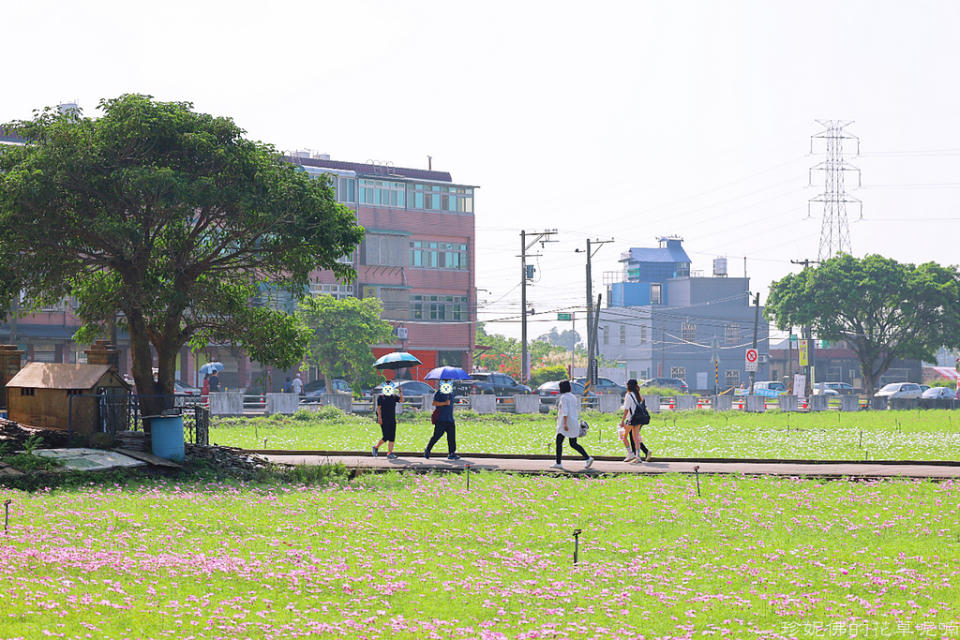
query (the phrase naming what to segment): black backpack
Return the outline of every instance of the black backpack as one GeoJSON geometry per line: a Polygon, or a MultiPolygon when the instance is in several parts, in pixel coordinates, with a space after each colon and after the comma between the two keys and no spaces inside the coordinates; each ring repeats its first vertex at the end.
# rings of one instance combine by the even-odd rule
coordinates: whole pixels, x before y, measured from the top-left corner
{"type": "Polygon", "coordinates": [[[646,406],[645,399],[639,402],[632,415],[630,421],[631,426],[641,426],[649,424],[651,420],[651,418],[646,406]]]}

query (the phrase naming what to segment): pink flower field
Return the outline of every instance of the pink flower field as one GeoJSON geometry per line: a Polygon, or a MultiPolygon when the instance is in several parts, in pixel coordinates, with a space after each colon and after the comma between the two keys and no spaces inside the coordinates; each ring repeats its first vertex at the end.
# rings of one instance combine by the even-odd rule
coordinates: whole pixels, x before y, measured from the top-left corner
{"type": "Polygon", "coordinates": [[[814,482],[806,480],[702,477],[702,498],[691,477],[583,478],[474,475],[468,492],[463,476],[403,476],[392,474],[327,488],[183,485],[165,481],[135,488],[91,486],[86,489],[36,493],[0,492],[0,500],[12,499],[9,530],[0,536],[0,638],[187,638],[719,638],[916,637],[960,638],[960,485],[954,482],[814,482]],[[581,529],[579,564],[572,564],[574,529],[581,529]]]}

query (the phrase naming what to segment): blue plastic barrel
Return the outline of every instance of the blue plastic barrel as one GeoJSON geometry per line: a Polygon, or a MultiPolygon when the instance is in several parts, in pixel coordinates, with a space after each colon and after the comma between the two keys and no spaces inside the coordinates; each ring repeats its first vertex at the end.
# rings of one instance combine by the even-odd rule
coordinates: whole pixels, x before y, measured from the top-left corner
{"type": "Polygon", "coordinates": [[[150,417],[151,440],[153,454],[157,456],[178,462],[183,462],[185,453],[184,448],[183,422],[182,415],[173,415],[169,416],[156,416],[150,417]]]}

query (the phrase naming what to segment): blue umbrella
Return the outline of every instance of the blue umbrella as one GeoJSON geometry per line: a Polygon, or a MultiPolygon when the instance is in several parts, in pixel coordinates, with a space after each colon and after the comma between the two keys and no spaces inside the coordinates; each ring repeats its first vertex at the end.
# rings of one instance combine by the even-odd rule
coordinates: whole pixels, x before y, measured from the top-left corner
{"type": "Polygon", "coordinates": [[[398,369],[412,367],[423,363],[410,353],[400,351],[386,354],[375,361],[374,367],[381,370],[388,369],[394,370],[398,369]]]}
{"type": "Polygon", "coordinates": [[[215,371],[219,372],[224,369],[224,365],[219,362],[210,362],[203,365],[197,370],[200,375],[211,373],[215,371]]]}
{"type": "Polygon", "coordinates": [[[463,380],[470,379],[470,376],[460,367],[442,366],[433,369],[423,378],[426,380],[463,380]]]}

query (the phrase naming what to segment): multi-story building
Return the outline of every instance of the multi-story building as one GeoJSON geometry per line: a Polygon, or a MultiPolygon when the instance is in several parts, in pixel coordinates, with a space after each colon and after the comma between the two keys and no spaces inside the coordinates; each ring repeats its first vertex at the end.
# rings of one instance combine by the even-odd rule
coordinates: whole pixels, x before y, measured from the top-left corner
{"type": "MultiPolygon", "coordinates": [[[[471,369],[476,323],[474,186],[454,183],[449,172],[330,160],[329,156],[296,152],[285,158],[313,176],[329,175],[339,201],[354,210],[367,235],[355,254],[342,258],[355,266],[359,277],[352,283],[337,282],[331,271],[318,271],[311,280],[310,293],[338,296],[377,297],[383,302],[383,317],[394,326],[395,343],[371,346],[375,357],[396,349],[404,349],[416,355],[424,364],[410,374],[421,378],[430,368],[445,364],[471,369]]],[[[54,307],[0,325],[0,341],[13,342],[25,351],[24,361],[84,362],[83,345],[73,344],[72,335],[80,323],[69,299],[54,307]]],[[[268,386],[278,390],[286,375],[250,361],[246,354],[229,344],[210,345],[197,355],[184,348],[178,358],[178,378],[189,384],[197,384],[196,369],[206,361],[222,362],[221,384],[228,388],[268,386]]],[[[264,290],[260,302],[294,310],[290,297],[264,290]]],[[[127,336],[121,331],[117,337],[122,372],[129,371],[131,361],[127,336]]],[[[18,144],[20,140],[6,135],[1,142],[18,144]]]]}
{"type": "Polygon", "coordinates": [[[352,286],[337,282],[331,272],[317,272],[311,286],[314,293],[331,293],[339,296],[376,297],[382,301],[384,318],[395,327],[396,344],[372,345],[376,357],[400,347],[418,357],[424,363],[417,373],[421,376],[435,366],[448,365],[471,369],[476,323],[474,186],[454,182],[449,172],[330,160],[329,156],[298,153],[289,158],[312,175],[329,175],[335,186],[337,199],[357,212],[358,221],[366,230],[364,242],[351,259],[357,270],[357,282],[352,286]]]}
{"type": "MultiPolygon", "coordinates": [[[[632,248],[621,256],[622,271],[605,275],[607,306],[600,311],[597,336],[599,353],[606,359],[626,367],[629,377],[641,379],[669,377],[684,379],[692,391],[711,392],[737,386],[750,379],[745,367],[745,350],[752,346],[756,312],[749,299],[749,279],[727,277],[725,259],[717,260],[714,265],[714,277],[706,277],[690,269],[691,263],[679,237],[663,237],[656,248],[632,248]]],[[[769,375],[768,350],[768,327],[761,308],[756,330],[760,361],[756,380],[766,380],[769,375]]]]}

